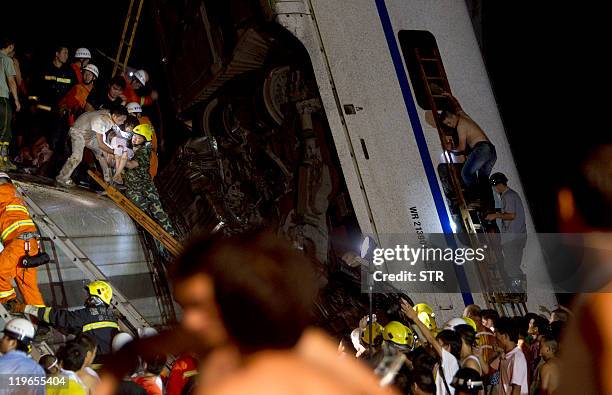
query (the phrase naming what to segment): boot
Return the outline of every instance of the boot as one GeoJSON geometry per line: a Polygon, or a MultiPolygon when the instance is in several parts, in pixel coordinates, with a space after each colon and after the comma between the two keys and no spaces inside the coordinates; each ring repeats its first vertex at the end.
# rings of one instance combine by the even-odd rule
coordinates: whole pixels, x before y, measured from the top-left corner
{"type": "Polygon", "coordinates": [[[14,171],[17,169],[16,165],[11,162],[9,158],[9,142],[2,142],[2,146],[1,155],[5,170],[8,171],[14,171]]]}

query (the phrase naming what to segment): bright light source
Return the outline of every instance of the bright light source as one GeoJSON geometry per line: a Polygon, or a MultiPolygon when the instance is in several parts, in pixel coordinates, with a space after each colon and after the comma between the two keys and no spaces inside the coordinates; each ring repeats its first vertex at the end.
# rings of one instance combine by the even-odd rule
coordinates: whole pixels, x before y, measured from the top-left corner
{"type": "Polygon", "coordinates": [[[362,242],[360,250],[360,254],[361,258],[365,258],[368,253],[370,249],[370,239],[367,235],[362,242]]]}

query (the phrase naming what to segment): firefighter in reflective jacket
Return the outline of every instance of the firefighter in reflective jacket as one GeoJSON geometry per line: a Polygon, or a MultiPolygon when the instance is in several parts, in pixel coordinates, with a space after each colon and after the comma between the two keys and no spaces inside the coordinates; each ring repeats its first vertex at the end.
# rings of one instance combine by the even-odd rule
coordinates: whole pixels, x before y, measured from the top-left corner
{"type": "Polygon", "coordinates": [[[38,307],[29,305],[15,304],[12,310],[13,313],[26,313],[35,316],[40,320],[49,323],[52,327],[64,329],[75,335],[82,333],[89,335],[97,340],[99,356],[111,354],[112,339],[119,331],[118,321],[114,311],[110,306],[112,295],[112,288],[107,282],[98,280],[91,283],[84,288],[89,293],[83,308],[75,310],[59,309],[48,307],[38,307]]]}
{"type": "Polygon", "coordinates": [[[44,306],[44,302],[37,284],[37,273],[36,268],[25,268],[20,265],[22,260],[26,255],[35,256],[38,252],[38,234],[35,226],[23,201],[19,196],[8,174],[0,172],[0,237],[4,248],[0,254],[0,302],[9,305],[16,299],[16,293],[11,281],[15,281],[27,304],[38,306],[44,306]]]}

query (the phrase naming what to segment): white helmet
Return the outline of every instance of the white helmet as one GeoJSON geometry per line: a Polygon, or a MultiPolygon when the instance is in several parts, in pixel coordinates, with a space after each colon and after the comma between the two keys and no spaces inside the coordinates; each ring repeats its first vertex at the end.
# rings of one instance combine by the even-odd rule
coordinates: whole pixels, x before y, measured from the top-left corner
{"type": "Polygon", "coordinates": [[[135,77],[143,86],[145,85],[149,78],[148,73],[144,70],[141,69],[134,72],[133,77],[135,77]]]}
{"type": "Polygon", "coordinates": [[[75,53],[75,58],[91,59],[91,55],[90,51],[86,48],[78,48],[75,53]]]}
{"type": "Polygon", "coordinates": [[[87,70],[91,72],[97,79],[99,76],[99,72],[98,68],[94,65],[93,64],[89,64],[83,68],[83,70],[87,70]]]}
{"type": "Polygon", "coordinates": [[[135,113],[142,113],[142,108],[140,104],[136,102],[131,102],[126,105],[126,106],[128,113],[132,114],[135,113]]]}
{"type": "Polygon", "coordinates": [[[5,178],[10,181],[11,181],[11,180],[10,176],[6,173],[4,172],[0,172],[0,178],[5,178]]]}
{"type": "Polygon", "coordinates": [[[34,339],[35,335],[35,329],[33,325],[29,320],[22,318],[15,318],[7,322],[3,330],[5,334],[11,335],[16,339],[22,342],[28,343],[34,339]]]}
{"type": "Polygon", "coordinates": [[[158,334],[158,332],[155,328],[149,327],[146,327],[142,328],[138,328],[138,332],[139,338],[145,338],[154,336],[158,334]]]}
{"type": "Polygon", "coordinates": [[[124,332],[121,332],[114,336],[114,337],[112,341],[112,345],[111,345],[113,353],[117,352],[121,349],[126,345],[134,340],[133,336],[128,333],[124,332]]]}
{"type": "Polygon", "coordinates": [[[444,329],[447,329],[454,330],[455,327],[459,325],[464,325],[468,323],[462,318],[453,318],[447,322],[444,327],[444,329]]]}

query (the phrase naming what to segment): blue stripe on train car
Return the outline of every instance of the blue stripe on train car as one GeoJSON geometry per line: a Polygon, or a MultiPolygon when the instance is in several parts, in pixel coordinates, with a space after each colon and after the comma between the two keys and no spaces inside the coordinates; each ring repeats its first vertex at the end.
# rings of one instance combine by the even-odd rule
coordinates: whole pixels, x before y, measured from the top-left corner
{"type": "MultiPolygon", "coordinates": [[[[421,159],[427,178],[440,222],[444,233],[448,235],[447,240],[452,248],[456,248],[456,243],[452,235],[453,231],[450,224],[450,219],[447,213],[442,194],[438,182],[437,177],[414,101],[412,95],[408,81],[408,77],[404,67],[388,11],[384,0],[375,0],[377,9],[385,35],[393,62],[398,80],[406,107],[421,159]]],[[[454,265],[455,272],[459,283],[463,300],[466,305],[473,304],[473,299],[465,273],[462,267],[454,265]]]]}

